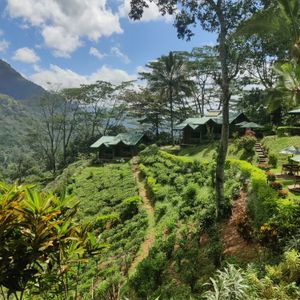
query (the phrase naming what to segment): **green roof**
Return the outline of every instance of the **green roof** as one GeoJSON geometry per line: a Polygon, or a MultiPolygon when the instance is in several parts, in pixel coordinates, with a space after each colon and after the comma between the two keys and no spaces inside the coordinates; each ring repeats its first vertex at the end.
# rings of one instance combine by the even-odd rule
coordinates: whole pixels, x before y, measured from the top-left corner
{"type": "Polygon", "coordinates": [[[255,128],[262,128],[262,126],[254,122],[247,122],[240,126],[242,128],[250,128],[254,129],[255,128]]]}
{"type": "Polygon", "coordinates": [[[175,126],[175,129],[179,129],[180,130],[186,127],[186,126],[190,126],[192,129],[196,129],[199,125],[203,125],[207,123],[210,119],[211,120],[215,122],[215,119],[210,117],[207,117],[203,116],[205,117],[193,118],[189,118],[184,121],[181,123],[175,126]]]}
{"type": "Polygon", "coordinates": [[[129,146],[133,146],[137,144],[142,138],[144,135],[143,133],[139,133],[135,132],[136,133],[123,133],[119,134],[116,136],[103,136],[89,147],[94,148],[98,148],[102,145],[104,145],[107,147],[111,146],[116,145],[122,142],[124,144],[129,146]]]}
{"type": "MultiPolygon", "coordinates": [[[[220,116],[216,117],[209,117],[207,116],[195,118],[189,118],[184,121],[181,123],[175,126],[175,129],[181,130],[187,126],[189,126],[193,129],[196,129],[199,125],[203,125],[207,123],[210,120],[219,125],[222,125],[222,121],[223,119],[221,114],[220,116]]],[[[229,112],[229,122],[230,124],[238,117],[243,113],[239,112],[229,112]]]]}

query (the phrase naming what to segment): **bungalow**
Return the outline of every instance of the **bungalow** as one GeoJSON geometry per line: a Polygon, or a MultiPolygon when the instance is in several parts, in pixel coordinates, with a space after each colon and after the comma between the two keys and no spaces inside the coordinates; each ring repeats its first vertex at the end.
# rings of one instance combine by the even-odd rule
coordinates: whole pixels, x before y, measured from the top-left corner
{"type": "MultiPolygon", "coordinates": [[[[197,118],[189,118],[184,121],[176,126],[175,125],[175,130],[179,130],[182,134],[181,144],[199,144],[206,140],[220,137],[223,119],[220,111],[215,112],[208,112],[206,116],[197,118]]],[[[230,135],[239,128],[235,125],[241,122],[249,120],[244,113],[240,113],[230,112],[229,115],[230,135]]]]}
{"type": "Polygon", "coordinates": [[[142,143],[148,143],[149,139],[144,133],[140,133],[134,132],[136,133],[122,133],[115,136],[103,136],[90,146],[90,147],[94,149],[98,149],[99,157],[101,159],[108,160],[113,159],[117,159],[121,158],[128,159],[137,154],[138,150],[138,145],[142,143]]]}

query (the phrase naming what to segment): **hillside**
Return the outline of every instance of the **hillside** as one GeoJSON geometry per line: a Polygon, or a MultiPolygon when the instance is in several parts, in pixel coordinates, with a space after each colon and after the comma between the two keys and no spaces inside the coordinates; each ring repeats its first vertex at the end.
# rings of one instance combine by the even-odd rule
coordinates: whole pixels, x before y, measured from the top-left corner
{"type": "Polygon", "coordinates": [[[25,174],[28,174],[29,170],[33,167],[32,161],[30,157],[30,149],[25,141],[31,127],[34,116],[32,112],[30,111],[21,103],[6,95],[0,94],[0,176],[7,181],[9,180],[11,174],[15,174],[19,172],[16,169],[24,168],[25,174]]]}
{"type": "Polygon", "coordinates": [[[8,95],[12,97],[17,100],[26,100],[42,96],[46,91],[41,87],[26,79],[19,73],[10,66],[9,64],[2,60],[0,60],[0,93],[8,95]]]}
{"type": "Polygon", "coordinates": [[[299,225],[298,217],[299,203],[291,199],[281,199],[269,184],[264,171],[244,161],[232,159],[227,164],[225,189],[227,218],[215,224],[215,208],[213,182],[214,161],[207,162],[189,158],[176,156],[160,150],[155,146],[151,146],[139,154],[138,161],[135,157],[132,168],[128,163],[107,164],[96,166],[87,161],[81,161],[69,166],[47,189],[62,194],[65,188],[67,193],[79,201],[80,215],[81,221],[94,221],[94,231],[101,241],[110,245],[98,258],[93,258],[86,267],[82,266],[78,289],[83,300],[93,297],[100,300],[126,298],[131,300],[152,299],[173,300],[194,299],[210,299],[210,277],[217,276],[215,288],[229,285],[233,293],[240,290],[251,299],[298,299],[298,289],[288,289],[287,285],[297,277],[298,272],[292,274],[287,278],[279,274],[289,274],[288,263],[299,262],[299,255],[287,250],[282,257],[279,248],[292,242],[291,237],[297,232],[299,225]],[[238,285],[230,286],[236,280],[238,285]],[[289,212],[289,221],[285,220],[289,212]]]}

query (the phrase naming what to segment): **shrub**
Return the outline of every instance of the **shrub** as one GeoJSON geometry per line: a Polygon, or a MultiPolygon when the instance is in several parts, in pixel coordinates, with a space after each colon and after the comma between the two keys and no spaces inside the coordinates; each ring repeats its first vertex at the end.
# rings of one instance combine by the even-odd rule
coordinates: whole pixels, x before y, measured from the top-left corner
{"type": "Polygon", "coordinates": [[[277,166],[278,160],[278,156],[276,154],[272,153],[271,152],[268,156],[269,164],[274,168],[278,167],[277,166]]]}
{"type": "Polygon", "coordinates": [[[279,190],[278,193],[279,197],[284,198],[286,198],[288,195],[289,191],[286,189],[281,189],[283,190],[279,190]]]}
{"type": "Polygon", "coordinates": [[[198,185],[194,183],[189,183],[185,189],[184,188],[183,194],[183,198],[188,204],[193,205],[196,199],[196,198],[198,191],[198,185]]]}
{"type": "Polygon", "coordinates": [[[135,196],[127,198],[121,202],[121,210],[120,217],[122,221],[124,221],[130,219],[136,214],[138,213],[138,208],[141,201],[141,197],[139,196],[135,196]]]}
{"type": "Polygon", "coordinates": [[[276,175],[271,171],[267,171],[266,173],[268,182],[274,182],[276,179],[276,175]]]}
{"type": "Polygon", "coordinates": [[[294,126],[281,126],[277,128],[277,135],[281,137],[283,136],[290,135],[300,135],[300,127],[294,126]]]}
{"type": "Polygon", "coordinates": [[[238,220],[236,226],[237,224],[237,230],[240,235],[247,241],[253,240],[252,239],[254,235],[253,229],[252,227],[249,219],[248,216],[244,216],[238,220]]]}
{"type": "Polygon", "coordinates": [[[167,204],[166,204],[162,202],[157,202],[155,206],[155,220],[157,224],[160,220],[165,214],[167,210],[167,204]]]}
{"type": "Polygon", "coordinates": [[[283,187],[282,183],[281,183],[277,181],[274,181],[270,183],[270,185],[274,190],[278,190],[276,191],[282,190],[283,187]]]}
{"type": "Polygon", "coordinates": [[[250,287],[247,282],[245,274],[243,270],[236,267],[230,264],[222,271],[218,270],[215,278],[210,278],[213,289],[212,291],[209,291],[204,294],[204,299],[208,300],[221,299],[233,299],[238,300],[249,299],[248,296],[249,296],[248,291],[250,287]]]}
{"type": "Polygon", "coordinates": [[[238,149],[243,149],[249,152],[253,151],[256,141],[257,141],[256,138],[250,135],[251,136],[246,135],[248,136],[244,136],[237,140],[237,143],[238,149]]]}

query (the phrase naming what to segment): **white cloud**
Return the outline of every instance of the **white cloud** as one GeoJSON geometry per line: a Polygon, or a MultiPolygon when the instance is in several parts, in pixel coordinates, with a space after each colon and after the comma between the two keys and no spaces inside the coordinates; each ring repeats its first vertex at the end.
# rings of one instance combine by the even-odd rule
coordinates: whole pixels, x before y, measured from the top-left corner
{"type": "MultiPolygon", "coordinates": [[[[162,16],[156,4],[147,0],[146,0],[146,4],[147,3],[149,7],[144,9],[143,17],[142,17],[140,21],[145,22],[153,21],[161,19],[161,20],[165,20],[167,22],[171,22],[173,19],[173,17],[169,15],[162,16]]],[[[119,7],[119,16],[122,17],[128,17],[131,8],[130,4],[131,0],[123,0],[123,2],[119,7]]]]}
{"type": "Polygon", "coordinates": [[[130,60],[127,55],[121,52],[121,50],[117,47],[112,47],[111,49],[111,53],[115,56],[119,58],[125,63],[127,64],[130,63],[130,60]]]}
{"type": "Polygon", "coordinates": [[[107,5],[107,0],[21,0],[7,0],[6,10],[9,16],[13,18],[22,18],[23,24],[37,27],[40,31],[44,39],[45,45],[53,50],[56,56],[60,56],[67,57],[79,47],[83,44],[82,39],[86,37],[90,40],[96,41],[103,36],[109,36],[115,33],[123,33],[119,21],[119,15],[113,13],[107,5]]]}
{"type": "Polygon", "coordinates": [[[94,47],[91,47],[89,51],[89,54],[99,59],[101,59],[107,55],[101,53],[99,50],[94,47]]]}
{"type": "Polygon", "coordinates": [[[39,56],[35,53],[35,51],[29,48],[25,47],[23,48],[19,48],[19,49],[15,51],[15,53],[13,57],[13,60],[21,61],[21,62],[30,64],[34,64],[40,60],[39,56]]]}
{"type": "Polygon", "coordinates": [[[47,70],[41,70],[30,76],[30,80],[42,86],[46,89],[58,90],[63,88],[78,87],[82,84],[90,84],[95,82],[98,80],[108,81],[117,84],[121,83],[123,81],[127,81],[134,80],[138,77],[134,74],[130,75],[125,71],[121,69],[114,69],[107,66],[103,66],[95,72],[89,75],[82,75],[75,72],[69,69],[64,69],[56,65],[50,65],[50,68],[47,70]]]}
{"type": "Polygon", "coordinates": [[[10,44],[7,40],[3,39],[1,40],[0,41],[0,52],[5,52],[8,48],[10,44]]]}

